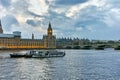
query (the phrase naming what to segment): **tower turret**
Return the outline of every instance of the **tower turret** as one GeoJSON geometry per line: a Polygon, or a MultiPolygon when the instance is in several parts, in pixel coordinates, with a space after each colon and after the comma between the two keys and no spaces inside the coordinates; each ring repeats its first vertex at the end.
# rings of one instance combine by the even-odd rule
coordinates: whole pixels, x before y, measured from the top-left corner
{"type": "Polygon", "coordinates": [[[1,19],[0,21],[0,33],[3,33],[2,24],[1,23],[1,19]]]}
{"type": "Polygon", "coordinates": [[[34,39],[34,34],[32,34],[32,39],[34,39]]]}
{"type": "Polygon", "coordinates": [[[52,36],[52,29],[50,21],[49,23],[49,27],[48,25],[47,33],[49,37],[52,36]]]}

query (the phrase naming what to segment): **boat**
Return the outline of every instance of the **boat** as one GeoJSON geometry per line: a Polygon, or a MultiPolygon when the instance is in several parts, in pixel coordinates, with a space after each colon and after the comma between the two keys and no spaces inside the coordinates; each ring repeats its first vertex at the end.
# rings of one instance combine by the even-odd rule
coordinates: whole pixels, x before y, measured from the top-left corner
{"type": "Polygon", "coordinates": [[[25,54],[15,53],[9,55],[11,56],[9,57],[14,58],[18,58],[25,57],[25,54]]]}
{"type": "Polygon", "coordinates": [[[10,54],[10,57],[13,58],[23,58],[21,57],[27,58],[31,58],[32,57],[32,53],[31,55],[32,51],[28,51],[27,53],[17,52],[10,54]]]}
{"type": "Polygon", "coordinates": [[[65,56],[65,52],[63,52],[55,50],[45,50],[47,51],[43,50],[45,51],[32,51],[32,57],[35,58],[44,58],[57,57],[61,57],[65,56]]]}
{"type": "Polygon", "coordinates": [[[55,50],[32,50],[28,52],[23,54],[19,53],[16,53],[10,54],[11,59],[12,58],[23,58],[21,57],[28,58],[44,58],[57,57],[61,57],[65,56],[65,52],[63,52],[55,50]]]}

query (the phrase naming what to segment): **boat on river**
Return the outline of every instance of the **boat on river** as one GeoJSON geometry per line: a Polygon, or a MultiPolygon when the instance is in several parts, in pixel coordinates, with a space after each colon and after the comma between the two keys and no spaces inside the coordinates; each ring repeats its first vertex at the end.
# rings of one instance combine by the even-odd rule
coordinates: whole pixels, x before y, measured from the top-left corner
{"type": "Polygon", "coordinates": [[[11,56],[9,57],[14,58],[23,58],[21,57],[30,58],[33,56],[29,54],[30,55],[26,54],[17,53],[13,53],[9,55],[11,56]]]}
{"type": "Polygon", "coordinates": [[[31,51],[32,57],[35,58],[44,58],[57,57],[61,57],[65,56],[65,52],[54,50],[48,50],[44,51],[31,51]]]}
{"type": "Polygon", "coordinates": [[[29,58],[44,58],[57,57],[61,57],[65,56],[65,52],[54,50],[32,50],[24,54],[16,53],[10,54],[10,57],[13,58],[18,58],[22,57],[29,58]]]}
{"type": "Polygon", "coordinates": [[[16,58],[25,57],[25,55],[24,54],[16,53],[12,53],[14,54],[10,54],[11,59],[12,58],[16,58]]]}

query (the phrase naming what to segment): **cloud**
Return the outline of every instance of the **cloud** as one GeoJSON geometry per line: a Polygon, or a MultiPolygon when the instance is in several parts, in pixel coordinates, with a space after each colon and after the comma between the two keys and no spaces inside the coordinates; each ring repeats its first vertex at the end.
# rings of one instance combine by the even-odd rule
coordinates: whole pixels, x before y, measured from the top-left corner
{"type": "Polygon", "coordinates": [[[110,39],[111,37],[110,38],[111,35],[114,36],[114,39],[118,39],[119,37],[120,36],[116,33],[118,32],[119,33],[120,28],[118,23],[120,22],[120,4],[119,6],[120,1],[118,0],[63,0],[28,0],[0,0],[0,8],[1,12],[0,14],[2,19],[2,23],[4,26],[5,31],[10,31],[19,30],[21,31],[23,36],[26,37],[30,35],[28,34],[34,33],[38,36],[36,37],[39,37],[46,33],[46,30],[48,26],[49,20],[52,24],[52,26],[54,30],[54,34],[58,36],[56,37],[65,37],[69,36],[70,37],[74,37],[94,39],[110,39]],[[43,33],[39,35],[37,35],[39,33],[43,33]],[[109,34],[112,33],[114,34],[109,34]]]}
{"type": "Polygon", "coordinates": [[[20,26],[19,24],[17,28],[16,25],[12,25],[12,29],[11,32],[16,31],[21,31],[22,33],[22,38],[31,38],[32,36],[32,32],[34,34],[36,39],[41,39],[44,34],[46,34],[47,30],[46,32],[46,28],[45,30],[42,26],[36,27],[34,27],[26,23],[21,23],[20,26]]]}
{"type": "Polygon", "coordinates": [[[8,7],[11,5],[11,0],[0,0],[0,4],[5,7],[7,8],[8,7]]]}
{"type": "Polygon", "coordinates": [[[32,26],[40,26],[40,23],[42,22],[35,20],[31,20],[29,19],[25,22],[28,24],[32,26]]]}
{"type": "Polygon", "coordinates": [[[105,1],[113,7],[115,7],[119,8],[120,7],[119,2],[120,4],[120,0],[107,0],[105,1]]]}
{"type": "Polygon", "coordinates": [[[119,24],[118,24],[120,21],[120,9],[118,8],[114,8],[110,10],[107,14],[108,15],[104,17],[104,22],[110,27],[119,27],[119,24]]]}
{"type": "MultiPolygon", "coordinates": [[[[4,17],[2,17],[2,24],[4,25],[2,25],[5,30],[7,31],[8,30],[9,31],[11,29],[12,25],[17,25],[19,24],[15,17],[11,15],[7,15],[4,17]]],[[[18,26],[16,26],[16,27],[17,27],[18,26]]]]}
{"type": "Polygon", "coordinates": [[[56,0],[55,3],[61,5],[73,5],[86,2],[88,0],[63,0],[65,1],[61,0],[56,0]]]}
{"type": "Polygon", "coordinates": [[[7,11],[4,7],[0,5],[0,11],[1,9],[0,15],[0,19],[4,16],[6,15],[7,11]]]}
{"type": "Polygon", "coordinates": [[[35,1],[31,0],[30,0],[28,10],[35,13],[35,14],[44,15],[48,12],[48,6],[44,0],[33,0],[35,1]]]}
{"type": "MultiPolygon", "coordinates": [[[[78,14],[82,13],[80,12],[85,12],[81,10],[87,9],[92,6],[94,6],[98,8],[98,9],[104,6],[105,5],[104,1],[96,0],[90,0],[84,3],[75,5],[70,7],[70,9],[68,9],[67,13],[66,11],[66,15],[67,17],[71,17],[71,18],[77,15],[78,14]]],[[[91,10],[92,10],[92,9],[91,8],[91,10]]]]}

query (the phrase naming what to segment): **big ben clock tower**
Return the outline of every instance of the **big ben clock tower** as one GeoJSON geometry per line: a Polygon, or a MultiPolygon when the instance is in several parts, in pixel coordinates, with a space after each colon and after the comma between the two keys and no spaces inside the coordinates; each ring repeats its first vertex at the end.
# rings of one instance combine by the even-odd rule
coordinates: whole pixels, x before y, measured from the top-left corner
{"type": "Polygon", "coordinates": [[[43,38],[45,48],[50,49],[56,48],[56,37],[52,34],[53,32],[50,21],[48,27],[47,31],[47,35],[44,35],[43,38]]]}
{"type": "Polygon", "coordinates": [[[48,37],[52,37],[52,32],[51,23],[49,21],[49,26],[47,30],[48,37]]]}

